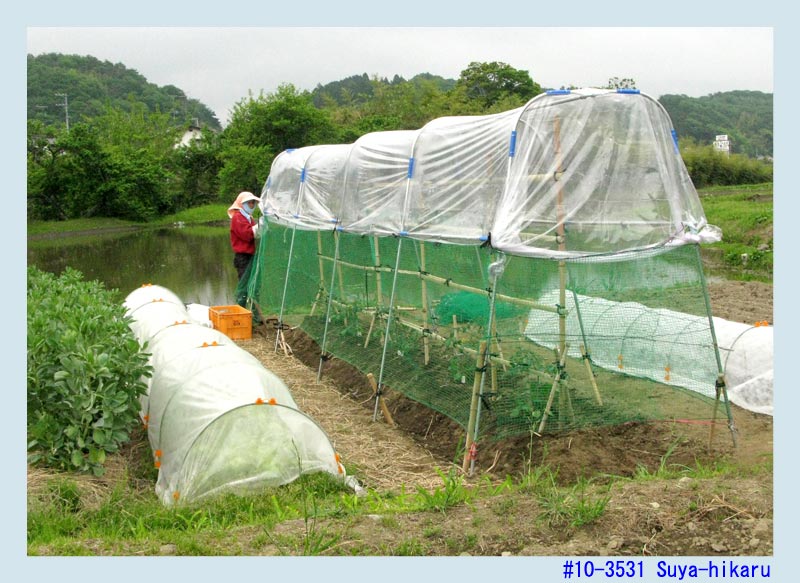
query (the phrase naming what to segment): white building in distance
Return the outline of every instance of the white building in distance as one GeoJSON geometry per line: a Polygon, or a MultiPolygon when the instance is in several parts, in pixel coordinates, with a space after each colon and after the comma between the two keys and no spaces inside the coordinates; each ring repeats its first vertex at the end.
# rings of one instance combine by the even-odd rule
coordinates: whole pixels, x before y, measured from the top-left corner
{"type": "Polygon", "coordinates": [[[716,138],[713,144],[714,149],[727,155],[730,155],[732,151],[732,141],[727,133],[720,135],[716,135],[716,138]]]}

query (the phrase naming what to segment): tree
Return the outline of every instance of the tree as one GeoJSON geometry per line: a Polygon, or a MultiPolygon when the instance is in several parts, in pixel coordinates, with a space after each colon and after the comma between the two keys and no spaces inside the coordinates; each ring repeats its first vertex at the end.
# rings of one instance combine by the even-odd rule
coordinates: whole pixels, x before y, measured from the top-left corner
{"type": "Polygon", "coordinates": [[[636,84],[635,80],[631,78],[626,78],[612,77],[608,79],[608,83],[605,88],[608,89],[636,89],[636,84]]]}
{"type": "Polygon", "coordinates": [[[504,97],[515,96],[518,103],[523,104],[542,92],[540,85],[534,82],[527,71],[515,69],[508,64],[501,62],[471,62],[466,69],[462,71],[455,87],[462,89],[467,98],[479,103],[483,108],[488,108],[504,97]]]}
{"type": "Polygon", "coordinates": [[[186,146],[177,148],[174,155],[176,178],[176,185],[175,202],[176,210],[180,210],[194,206],[216,201],[219,196],[219,172],[222,167],[218,136],[207,129],[203,129],[200,139],[193,140],[186,146]]]}
{"type": "Polygon", "coordinates": [[[329,112],[314,107],[310,92],[299,92],[292,84],[282,84],[275,93],[255,97],[251,95],[235,104],[233,108],[230,122],[223,133],[223,146],[235,144],[256,147],[266,147],[277,153],[289,148],[295,148],[328,141],[336,136],[336,130],[331,122],[329,112]]]}

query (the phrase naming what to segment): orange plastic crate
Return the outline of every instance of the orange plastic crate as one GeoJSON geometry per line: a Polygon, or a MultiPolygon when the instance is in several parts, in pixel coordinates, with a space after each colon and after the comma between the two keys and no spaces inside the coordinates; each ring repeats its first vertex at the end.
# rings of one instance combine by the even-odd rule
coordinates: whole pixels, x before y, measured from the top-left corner
{"type": "Polygon", "coordinates": [[[250,339],[252,336],[252,312],[238,305],[227,305],[225,306],[213,306],[209,307],[209,318],[214,328],[225,334],[230,338],[235,340],[240,339],[250,339]]]}

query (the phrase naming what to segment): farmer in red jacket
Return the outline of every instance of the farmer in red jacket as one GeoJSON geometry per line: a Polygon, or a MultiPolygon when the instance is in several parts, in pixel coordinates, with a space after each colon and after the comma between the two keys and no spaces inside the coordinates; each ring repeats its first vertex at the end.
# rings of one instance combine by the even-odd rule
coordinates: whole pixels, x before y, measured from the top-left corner
{"type": "Polygon", "coordinates": [[[251,215],[260,199],[250,192],[245,191],[240,193],[227,212],[231,220],[230,229],[231,244],[234,254],[233,264],[236,269],[240,283],[252,261],[255,251],[255,238],[258,231],[258,225],[251,215]]]}

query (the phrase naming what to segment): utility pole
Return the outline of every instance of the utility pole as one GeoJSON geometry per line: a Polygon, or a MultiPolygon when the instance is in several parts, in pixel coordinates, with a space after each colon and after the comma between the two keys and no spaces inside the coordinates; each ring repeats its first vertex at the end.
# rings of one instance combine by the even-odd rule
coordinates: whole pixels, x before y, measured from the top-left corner
{"type": "Polygon", "coordinates": [[[59,97],[63,97],[63,103],[55,104],[64,107],[65,111],[66,127],[67,132],[69,132],[70,126],[69,117],[69,113],[68,94],[64,93],[56,93],[55,95],[59,97]]]}

